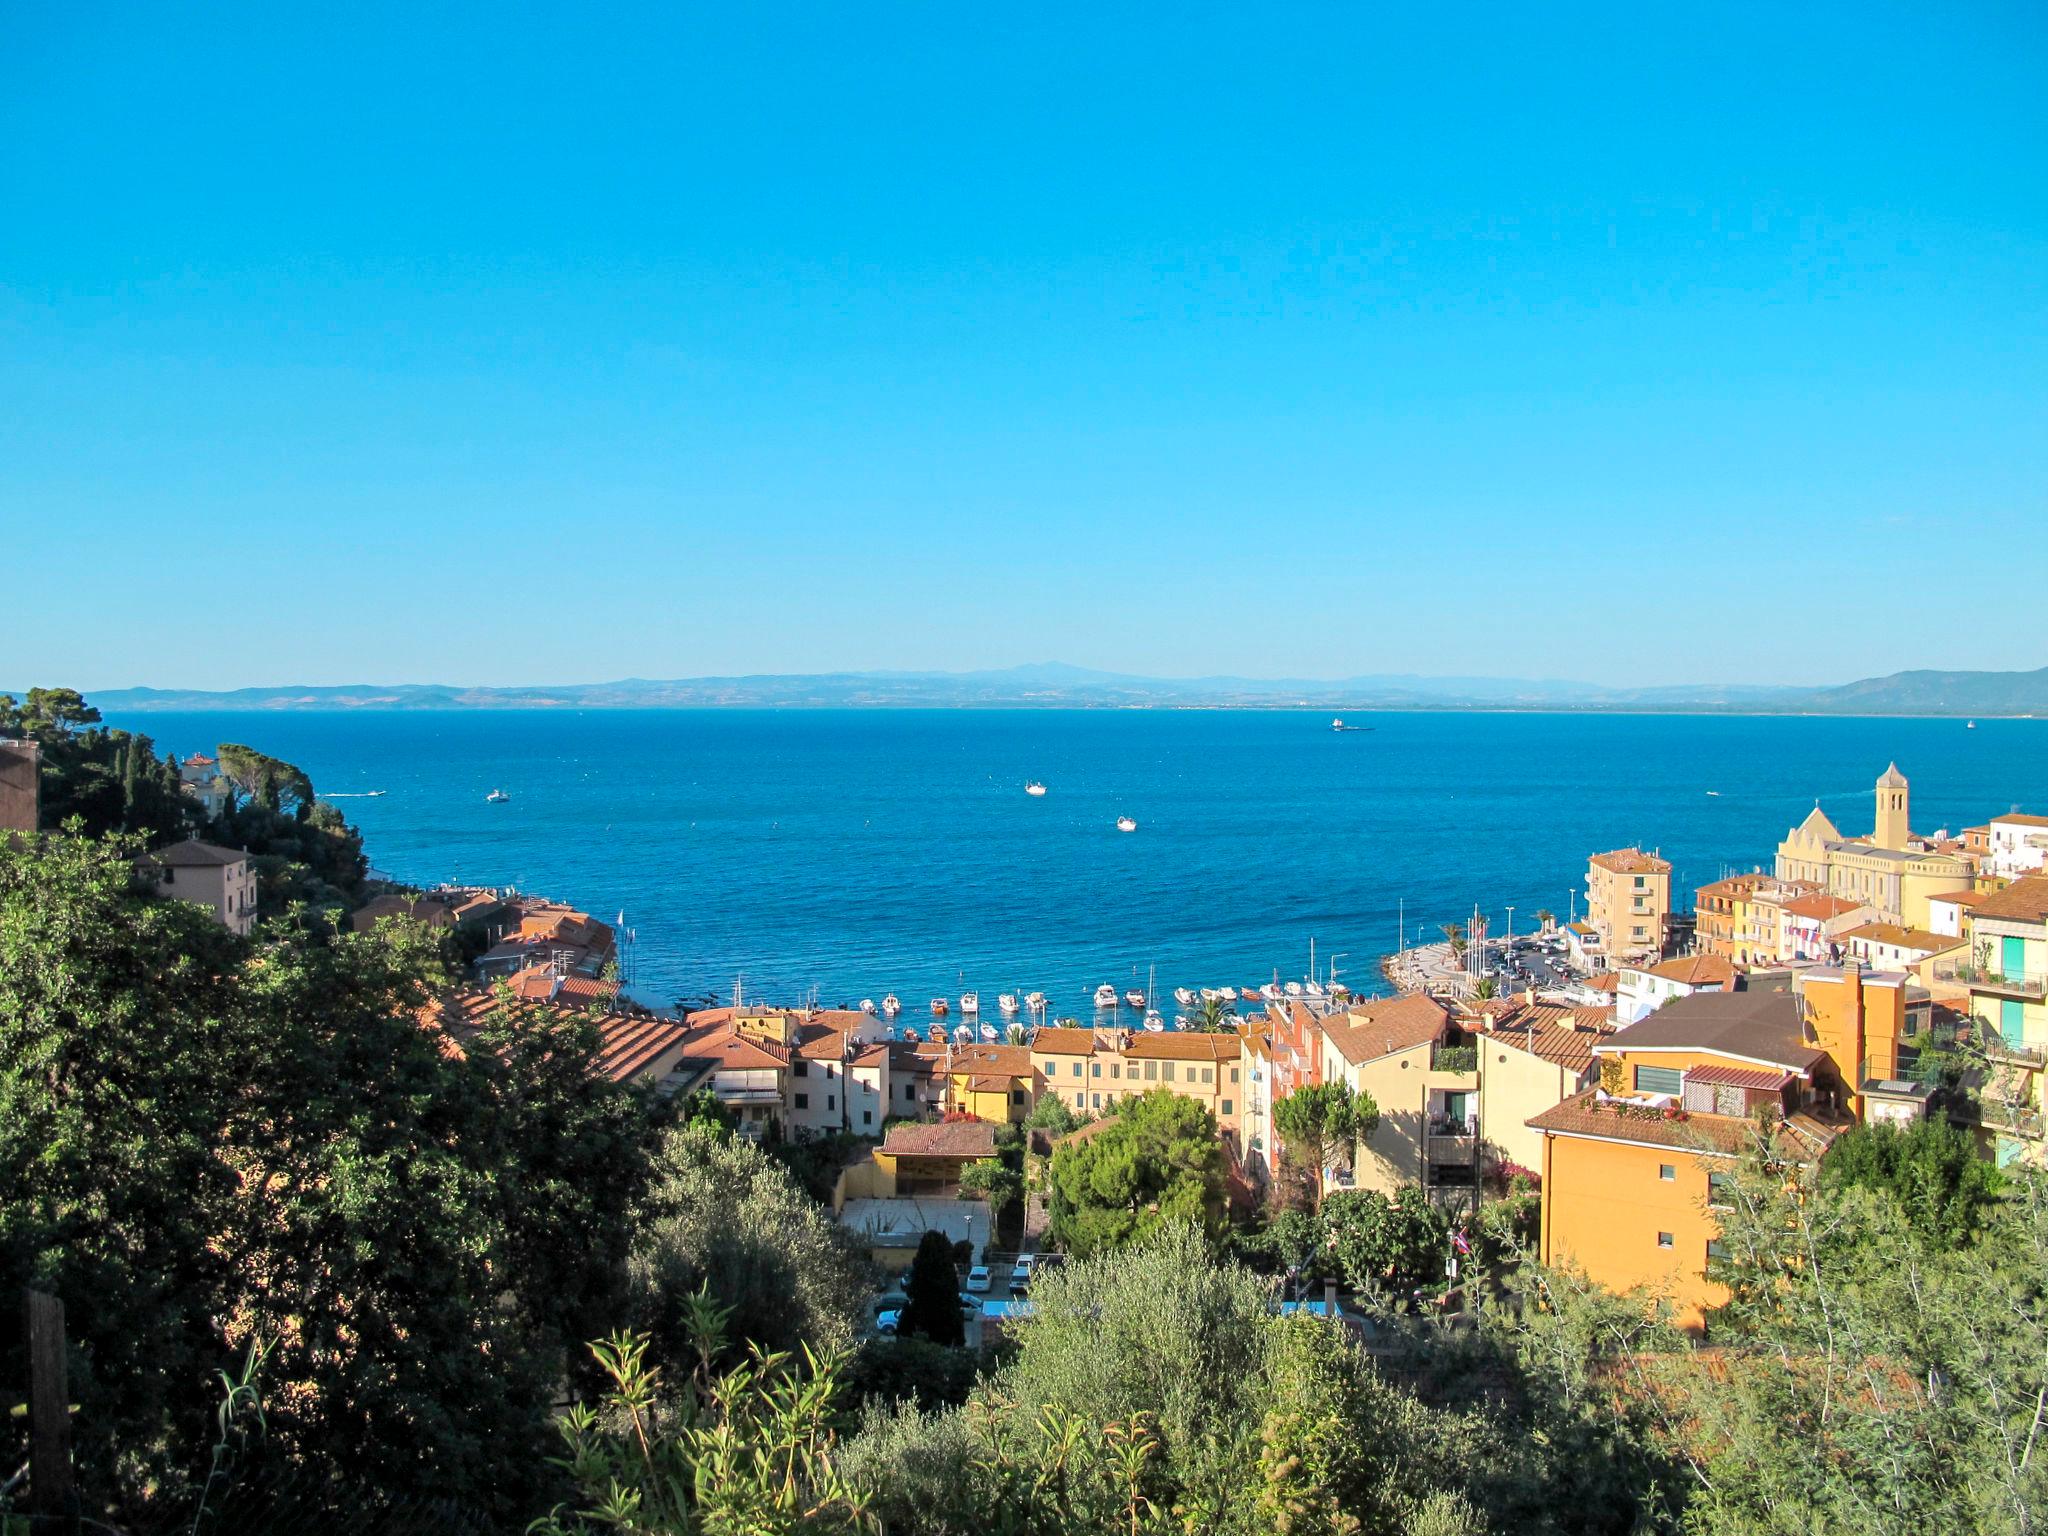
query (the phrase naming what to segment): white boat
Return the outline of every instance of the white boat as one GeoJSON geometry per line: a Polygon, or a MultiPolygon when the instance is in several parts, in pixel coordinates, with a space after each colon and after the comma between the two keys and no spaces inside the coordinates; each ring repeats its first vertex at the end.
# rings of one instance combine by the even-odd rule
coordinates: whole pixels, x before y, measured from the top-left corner
{"type": "Polygon", "coordinates": [[[998,1003],[1000,1011],[1007,1017],[1015,1016],[1019,1011],[1019,1003],[1015,994],[1005,992],[999,995],[998,1003]]]}
{"type": "Polygon", "coordinates": [[[1284,985],[1283,989],[1288,996],[1297,998],[1303,995],[1304,989],[1301,983],[1290,981],[1284,985]]]}
{"type": "Polygon", "coordinates": [[[901,1031],[903,1040],[914,1044],[920,1042],[923,1037],[919,1029],[915,1026],[904,1026],[901,1031]]]}
{"type": "Polygon", "coordinates": [[[504,803],[509,801],[510,796],[501,789],[494,789],[485,797],[486,803],[504,803]]]}
{"type": "Polygon", "coordinates": [[[1966,729],[1973,730],[1977,728],[1975,720],[1971,720],[1966,723],[1966,729]]]}
{"type": "Polygon", "coordinates": [[[1024,1000],[1026,1006],[1032,1013],[1041,1015],[1046,1011],[1047,1001],[1044,994],[1038,991],[1034,991],[1027,994],[1024,1000]]]}
{"type": "Polygon", "coordinates": [[[1149,1032],[1163,1032],[1166,1026],[1160,1014],[1155,1011],[1147,1011],[1143,1023],[1143,1028],[1149,1032]]]}
{"type": "Polygon", "coordinates": [[[1097,987],[1093,995],[1093,1000],[1096,1007],[1104,1009],[1113,1009],[1117,1003],[1117,995],[1116,990],[1112,985],[1105,983],[1097,987]]]}
{"type": "Polygon", "coordinates": [[[1041,782],[1035,780],[1027,783],[1025,787],[1025,794],[1034,797],[1044,797],[1047,792],[1046,786],[1041,782]]]}
{"type": "Polygon", "coordinates": [[[973,991],[963,992],[959,1000],[961,1012],[965,1015],[978,1015],[978,993],[973,991]]]}
{"type": "Polygon", "coordinates": [[[1138,824],[1135,819],[1128,816],[1118,816],[1116,823],[1117,829],[1121,832],[1133,832],[1137,830],[1138,824]]]}
{"type": "Polygon", "coordinates": [[[953,1028],[952,1037],[954,1044],[968,1044],[973,1042],[973,1031],[964,1023],[953,1028]]]}
{"type": "Polygon", "coordinates": [[[1146,995],[1138,990],[1132,989],[1124,992],[1124,1001],[1131,1007],[1135,1009],[1144,1009],[1147,1003],[1146,995]]]}
{"type": "Polygon", "coordinates": [[[1340,716],[1332,720],[1331,730],[1339,732],[1344,731],[1344,723],[1340,716]]]}
{"type": "Polygon", "coordinates": [[[900,1000],[895,994],[888,994],[882,1001],[881,1008],[884,1016],[892,1019],[898,1016],[901,1010],[900,1000]]]}
{"type": "Polygon", "coordinates": [[[995,1043],[999,1038],[998,1032],[995,1025],[984,1023],[979,1026],[979,1036],[982,1041],[988,1043],[995,1043]]]}
{"type": "Polygon", "coordinates": [[[875,1015],[877,1011],[877,1006],[871,998],[863,998],[859,1005],[860,1011],[865,1015],[875,1015]]]}
{"type": "Polygon", "coordinates": [[[950,1004],[946,998],[932,998],[929,1004],[929,1010],[933,1018],[944,1018],[950,1011],[950,1004]]]}
{"type": "Polygon", "coordinates": [[[1314,999],[1323,999],[1328,995],[1324,987],[1319,983],[1312,981],[1305,984],[1304,990],[1307,996],[1314,999]]]}
{"type": "Polygon", "coordinates": [[[1269,982],[1258,989],[1258,996],[1266,1001],[1275,1002],[1282,1000],[1284,995],[1280,988],[1273,983],[1269,982]]]}
{"type": "Polygon", "coordinates": [[[1192,990],[1185,987],[1175,988],[1173,995],[1176,1001],[1181,1007],[1186,1008],[1194,1006],[1196,999],[1192,990]]]}

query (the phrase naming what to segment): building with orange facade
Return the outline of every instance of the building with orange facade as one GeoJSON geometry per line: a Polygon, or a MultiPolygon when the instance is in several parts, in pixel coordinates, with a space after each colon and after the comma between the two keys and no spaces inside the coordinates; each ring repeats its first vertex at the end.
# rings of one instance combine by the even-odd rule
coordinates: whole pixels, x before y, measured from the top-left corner
{"type": "Polygon", "coordinates": [[[1527,1122],[1542,1138],[1543,1207],[1540,1254],[1546,1263],[1572,1263],[1610,1290],[1645,1286],[1669,1295],[1681,1324],[1698,1329],[1727,1293],[1706,1275],[1719,1243],[1716,1190],[1766,1120],[1793,1157],[1818,1160],[1841,1131],[1863,1119],[1911,1120],[1925,1113],[1928,1089],[1900,1078],[1925,1002],[1899,973],[1868,972],[1853,964],[1805,971],[1794,988],[1702,992],[1684,997],[1592,1046],[1599,1082],[1527,1122]]]}
{"type": "Polygon", "coordinates": [[[1600,964],[1607,969],[1624,963],[1653,961],[1663,954],[1670,918],[1670,863],[1657,855],[1632,847],[1593,855],[1589,858],[1586,883],[1587,923],[1600,964]]]}

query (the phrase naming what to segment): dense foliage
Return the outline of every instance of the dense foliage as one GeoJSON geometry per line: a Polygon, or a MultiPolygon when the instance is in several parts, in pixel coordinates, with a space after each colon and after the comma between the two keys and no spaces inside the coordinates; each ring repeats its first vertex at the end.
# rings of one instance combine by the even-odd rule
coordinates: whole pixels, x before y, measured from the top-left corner
{"type": "MultiPolygon", "coordinates": [[[[72,837],[0,845],[0,1295],[31,1284],[66,1301],[81,1469],[92,1500],[116,1510],[177,1496],[197,1468],[196,1430],[209,1420],[213,1374],[261,1340],[269,1446],[359,1488],[514,1513],[550,1479],[539,1453],[548,1397],[570,1347],[605,1310],[609,1266],[621,1254],[643,1110],[635,1098],[591,1075],[594,1030],[568,1026],[541,1046],[452,1058],[417,1016],[441,978],[432,944],[405,926],[345,937],[285,921],[256,942],[233,937],[198,906],[149,898],[134,887],[130,846],[72,837]]],[[[0,1380],[20,1381],[20,1357],[0,1354],[0,1380]]]]}
{"type": "Polygon", "coordinates": [[[192,804],[183,794],[175,758],[158,759],[149,736],[100,725],[101,714],[72,689],[34,687],[23,701],[0,693],[0,737],[34,740],[41,748],[41,823],[48,828],[75,822],[90,835],[123,832],[136,834],[152,847],[187,836],[194,824],[192,804]]]}
{"type": "Polygon", "coordinates": [[[1201,1104],[1162,1088],[1124,1100],[1105,1121],[1056,1145],[1049,1171],[1051,1234],[1067,1253],[1085,1256],[1140,1238],[1160,1226],[1194,1219],[1220,1232],[1224,1201],[1223,1161],[1214,1118],[1201,1104]]]}
{"type": "Polygon", "coordinates": [[[1309,1178],[1317,1204],[1322,1201],[1324,1169],[1340,1162],[1349,1165],[1355,1143],[1371,1135],[1378,1123],[1378,1108],[1370,1094],[1356,1093],[1346,1082],[1334,1081],[1300,1087],[1272,1104],[1273,1125],[1290,1158],[1309,1178]]]}

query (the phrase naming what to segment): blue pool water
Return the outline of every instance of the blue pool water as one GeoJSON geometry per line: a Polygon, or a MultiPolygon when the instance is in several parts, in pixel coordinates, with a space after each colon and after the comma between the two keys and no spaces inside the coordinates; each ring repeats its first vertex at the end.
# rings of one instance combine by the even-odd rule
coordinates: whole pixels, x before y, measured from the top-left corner
{"type": "Polygon", "coordinates": [[[1094,984],[1139,985],[1156,965],[1159,987],[1246,984],[1306,974],[1310,939],[1354,981],[1375,980],[1375,959],[1395,946],[1401,902],[1412,932],[1515,903],[1517,932],[1545,905],[1565,915],[1589,852],[1632,842],[1663,849],[1681,889],[1770,860],[1776,840],[1818,799],[1847,834],[1871,827],[1870,784],[1893,758],[1912,781],[1915,828],[1961,827],[2013,806],[2048,809],[2048,722],[1679,716],[1393,713],[1354,717],[1372,730],[1334,735],[1324,713],[1221,711],[708,711],[144,714],[120,719],[181,754],[239,740],[306,767],[321,791],[348,797],[336,801],[365,831],[373,864],[403,880],[511,883],[626,920],[637,932],[634,991],[660,1003],[727,993],[742,973],[749,995],[843,1003],[894,991],[920,1017],[928,997],[978,988],[991,1019],[997,992],[1046,990],[1058,1013],[1082,1014],[1094,984]],[[1022,793],[1032,777],[1050,786],[1042,800],[1022,793]],[[1115,831],[1119,813],[1139,820],[1137,833],[1115,831]]]}

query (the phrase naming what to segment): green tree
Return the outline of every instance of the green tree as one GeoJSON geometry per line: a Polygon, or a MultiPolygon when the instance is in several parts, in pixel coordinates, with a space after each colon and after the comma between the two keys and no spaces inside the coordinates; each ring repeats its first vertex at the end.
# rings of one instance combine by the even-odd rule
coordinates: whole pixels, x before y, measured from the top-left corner
{"type": "Polygon", "coordinates": [[[1210,996],[1200,999],[1186,1026],[1189,1031],[1196,1032],[1225,1034],[1235,1032],[1238,1022],[1233,999],[1210,996]]]}
{"type": "Polygon", "coordinates": [[[1044,1130],[1056,1138],[1067,1134],[1088,1122],[1088,1118],[1069,1107],[1057,1091],[1049,1091],[1040,1094],[1029,1115],[1023,1123],[1028,1130],[1044,1130]]]}
{"type": "Polygon", "coordinates": [[[1223,1158],[1213,1116],[1201,1104],[1162,1088],[1123,1101],[1102,1129],[1065,1140],[1056,1146],[1049,1173],[1050,1235],[1069,1254],[1084,1255],[1129,1242],[1164,1224],[1196,1221],[1219,1233],[1224,1203],[1223,1158]]]}
{"type": "Polygon", "coordinates": [[[1355,1143],[1370,1136],[1378,1124],[1378,1108],[1369,1094],[1357,1093],[1342,1080],[1300,1087],[1272,1104],[1273,1126],[1288,1151],[1311,1177],[1316,1206],[1320,1207],[1324,1196],[1324,1172],[1340,1156],[1349,1162],[1355,1143]]]}
{"type": "Polygon", "coordinates": [[[1835,1190],[1857,1187],[1880,1191],[1897,1201],[1910,1226],[1932,1244],[1949,1248],[1972,1240],[1983,1225],[1988,1208],[2000,1195],[2005,1183],[1998,1170],[1978,1156],[1971,1139],[1941,1116],[1920,1120],[1907,1130],[1884,1124],[1855,1126],[1837,1138],[1822,1165],[1823,1182],[1835,1190]]]}
{"type": "Polygon", "coordinates": [[[960,1311],[959,1277],[954,1262],[952,1244],[943,1233],[929,1230],[923,1234],[904,1283],[905,1303],[899,1313],[897,1335],[923,1338],[940,1345],[957,1346],[964,1341],[964,1326],[960,1311]]]}
{"type": "MultiPolygon", "coordinates": [[[[578,1249],[541,1257],[549,1221],[535,1214],[523,1237],[510,1212],[531,1185],[549,1199],[592,1170],[573,1146],[591,1127],[551,1097],[571,1093],[572,1057],[558,1077],[450,1058],[419,1016],[442,977],[432,943],[415,929],[336,937],[288,924],[259,941],[239,940],[193,906],[149,900],[134,888],[130,845],[60,837],[0,845],[0,1258],[0,1291],[31,1283],[65,1299],[75,1342],[82,1467],[95,1503],[116,1512],[177,1495],[194,1469],[193,1427],[207,1422],[211,1369],[263,1341],[268,1440],[280,1454],[359,1489],[464,1501],[505,1518],[550,1475],[538,1460],[548,1399],[575,1301],[602,1288],[576,1269],[578,1249]]],[[[554,1235],[594,1241],[593,1265],[605,1263],[602,1233],[573,1210],[554,1235]]]]}
{"type": "Polygon", "coordinates": [[[1348,1283],[1356,1288],[1388,1291],[1399,1297],[1442,1280],[1448,1255],[1449,1221],[1418,1186],[1401,1187],[1392,1199],[1376,1191],[1339,1191],[1324,1202],[1321,1213],[1329,1235],[1330,1251],[1348,1283]]]}
{"type": "Polygon", "coordinates": [[[1462,959],[1467,949],[1467,936],[1464,924],[1453,923],[1441,925],[1440,930],[1444,935],[1454,959],[1462,959]]]}
{"type": "Polygon", "coordinates": [[[1498,986],[1495,978],[1487,977],[1479,979],[1474,988],[1474,998],[1480,1001],[1486,1001],[1495,998],[1498,993],[1498,986]]]}
{"type": "Polygon", "coordinates": [[[992,1213],[999,1214],[1022,1198],[1024,1187],[1023,1174],[998,1159],[982,1159],[964,1166],[961,1171],[960,1188],[963,1194],[983,1199],[989,1204],[992,1213]]]}
{"type": "Polygon", "coordinates": [[[700,1119],[667,1130],[654,1152],[646,1192],[635,1210],[627,1279],[633,1325],[650,1339],[657,1362],[671,1369],[693,1349],[692,1299],[702,1290],[727,1313],[726,1331],[739,1343],[773,1351],[850,1345],[860,1324],[868,1287],[861,1254],[828,1211],[807,1196],[789,1169],[755,1145],[700,1119]]]}
{"type": "Polygon", "coordinates": [[[181,792],[176,760],[159,761],[149,736],[100,726],[100,713],[72,689],[31,688],[26,704],[0,694],[0,736],[33,738],[43,750],[40,779],[41,825],[48,830],[75,822],[90,837],[123,831],[138,834],[152,846],[184,837],[193,823],[193,805],[181,792]]]}
{"type": "Polygon", "coordinates": [[[299,767],[238,743],[220,743],[217,755],[221,772],[241,798],[273,814],[289,814],[302,821],[309,817],[316,799],[310,777],[299,767]]]}

